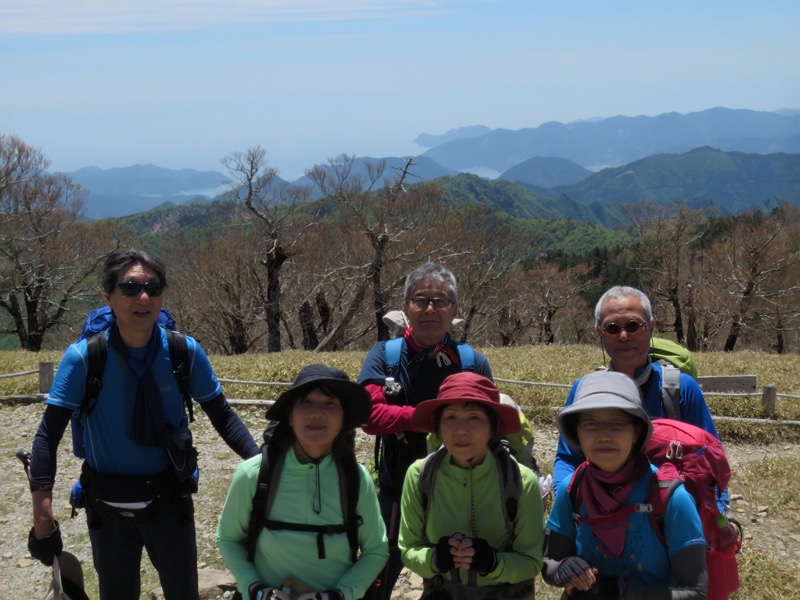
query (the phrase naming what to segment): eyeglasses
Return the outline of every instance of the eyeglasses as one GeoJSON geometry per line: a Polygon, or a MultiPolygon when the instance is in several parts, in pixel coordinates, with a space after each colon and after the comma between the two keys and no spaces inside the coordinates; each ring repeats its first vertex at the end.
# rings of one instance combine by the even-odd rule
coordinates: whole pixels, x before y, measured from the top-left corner
{"type": "Polygon", "coordinates": [[[622,325],[612,322],[602,327],[603,332],[610,335],[619,335],[623,330],[629,334],[634,334],[641,329],[647,329],[647,323],[634,321],[630,321],[622,325]]]}
{"type": "Polygon", "coordinates": [[[430,304],[436,309],[441,309],[448,308],[452,303],[451,299],[444,297],[439,297],[429,298],[425,296],[415,296],[410,299],[410,301],[417,309],[426,310],[430,304]]]}
{"type": "Polygon", "coordinates": [[[620,433],[626,431],[633,425],[633,421],[627,420],[621,420],[602,422],[591,420],[587,420],[585,421],[579,421],[577,425],[580,430],[587,433],[598,433],[602,431],[609,431],[613,433],[620,433]]]}
{"type": "Polygon", "coordinates": [[[132,281],[122,282],[117,285],[123,295],[127,297],[132,297],[140,295],[143,289],[149,297],[157,297],[161,295],[165,287],[165,284],[159,281],[151,280],[143,283],[132,281]]]}

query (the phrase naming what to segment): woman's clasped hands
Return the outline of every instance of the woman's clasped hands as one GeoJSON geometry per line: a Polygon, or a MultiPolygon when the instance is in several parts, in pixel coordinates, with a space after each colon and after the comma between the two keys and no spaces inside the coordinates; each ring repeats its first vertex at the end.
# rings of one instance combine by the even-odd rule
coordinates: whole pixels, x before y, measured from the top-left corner
{"type": "Polygon", "coordinates": [[[456,533],[451,536],[444,536],[436,543],[433,560],[433,569],[439,572],[447,572],[453,569],[463,568],[467,570],[474,570],[482,575],[486,575],[494,570],[497,566],[497,554],[495,549],[491,547],[485,539],[466,537],[462,534],[456,533]]]}

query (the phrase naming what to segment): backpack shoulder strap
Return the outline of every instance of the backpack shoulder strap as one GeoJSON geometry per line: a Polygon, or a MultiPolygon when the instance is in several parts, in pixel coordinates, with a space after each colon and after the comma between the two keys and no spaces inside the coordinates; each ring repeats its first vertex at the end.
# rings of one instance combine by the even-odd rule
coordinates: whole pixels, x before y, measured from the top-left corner
{"type": "Polygon", "coordinates": [[[681,416],[680,403],[680,370],[666,361],[659,361],[662,371],[662,387],[661,391],[662,401],[666,417],[675,420],[680,420],[681,416]]]}
{"type": "Polygon", "coordinates": [[[520,470],[516,460],[504,444],[498,444],[493,453],[497,462],[503,513],[509,537],[507,548],[512,548],[516,532],[516,517],[521,495],[522,485],[520,470]]]}
{"type": "Polygon", "coordinates": [[[247,533],[246,542],[248,557],[248,561],[253,562],[255,555],[256,543],[260,533],[265,524],[275,498],[277,486],[272,484],[279,481],[285,459],[285,453],[270,444],[263,444],[262,449],[262,458],[259,470],[256,491],[254,495],[247,533]]]}
{"type": "Polygon", "coordinates": [[[420,470],[419,479],[419,488],[423,512],[423,525],[422,530],[425,531],[425,526],[429,511],[430,503],[434,490],[437,472],[447,452],[443,445],[436,451],[430,454],[425,458],[420,470]]]}
{"type": "Polygon", "coordinates": [[[102,380],[108,353],[108,343],[104,330],[91,336],[87,342],[87,359],[88,363],[85,389],[85,393],[78,410],[78,419],[90,415],[95,406],[101,390],[103,386],[102,380]]]}
{"type": "Polygon", "coordinates": [[[584,462],[577,466],[568,484],[568,495],[573,516],[573,519],[577,526],[577,519],[578,519],[581,502],[580,494],[579,493],[581,480],[585,474],[586,463],[584,462]]]}
{"type": "Polygon", "coordinates": [[[358,537],[358,529],[364,521],[357,513],[360,485],[360,474],[358,465],[354,456],[337,459],[336,462],[339,478],[341,508],[351,553],[351,560],[354,564],[358,557],[359,544],[358,537]]]}
{"type": "Polygon", "coordinates": [[[402,348],[404,341],[403,337],[398,337],[385,341],[385,361],[387,370],[390,375],[399,367],[402,348]]]}
{"type": "Polygon", "coordinates": [[[666,545],[665,526],[665,517],[668,503],[673,494],[678,487],[684,484],[677,471],[671,464],[667,463],[668,467],[661,466],[658,472],[654,474],[648,498],[648,502],[651,506],[650,517],[651,523],[656,534],[662,544],[666,545]]]}
{"type": "Polygon", "coordinates": [[[468,343],[459,343],[457,346],[462,371],[474,370],[475,366],[475,351],[468,343]]]}
{"type": "Polygon", "coordinates": [[[173,369],[173,373],[177,380],[180,391],[183,397],[184,403],[189,420],[189,422],[193,422],[193,409],[192,398],[190,392],[190,362],[188,350],[188,346],[185,335],[179,332],[166,328],[170,358],[173,369]]]}

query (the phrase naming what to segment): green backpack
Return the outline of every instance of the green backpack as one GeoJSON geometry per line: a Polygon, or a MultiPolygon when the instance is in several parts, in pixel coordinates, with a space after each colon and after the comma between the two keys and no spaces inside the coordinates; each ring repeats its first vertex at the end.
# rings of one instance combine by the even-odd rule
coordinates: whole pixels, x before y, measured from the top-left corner
{"type": "Polygon", "coordinates": [[[650,352],[653,361],[662,363],[666,361],[673,365],[681,371],[692,376],[693,378],[697,379],[697,368],[692,353],[684,346],[674,341],[664,338],[652,337],[650,352]]]}

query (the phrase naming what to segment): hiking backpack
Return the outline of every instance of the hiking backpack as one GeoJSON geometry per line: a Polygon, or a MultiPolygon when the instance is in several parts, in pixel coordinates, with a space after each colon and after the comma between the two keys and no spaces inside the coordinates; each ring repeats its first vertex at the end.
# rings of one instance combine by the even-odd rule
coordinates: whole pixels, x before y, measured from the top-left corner
{"type": "MultiPolygon", "coordinates": [[[[498,467],[502,509],[505,523],[509,536],[508,549],[513,546],[516,530],[515,526],[522,488],[521,476],[517,462],[508,450],[505,444],[499,444],[495,447],[490,449],[498,467]]],[[[426,457],[420,469],[419,480],[419,488],[423,510],[423,531],[424,533],[432,497],[433,497],[438,470],[447,454],[446,448],[442,447],[426,457]]]]}
{"type": "MultiPolygon", "coordinates": [[[[104,305],[93,310],[88,314],[83,324],[81,332],[75,343],[92,336],[109,328],[116,321],[110,306],[104,305]]],[[[169,330],[176,330],[176,324],[174,319],[168,310],[162,307],[156,322],[159,325],[169,330]]]]}
{"type": "MultiPolygon", "coordinates": [[[[670,419],[653,419],[653,434],[643,451],[650,462],[660,468],[653,477],[646,505],[628,505],[615,514],[621,517],[635,511],[647,512],[658,538],[665,544],[664,517],[669,500],[677,487],[683,484],[695,501],[708,547],[706,555],[708,578],[708,600],[726,600],[739,586],[738,566],[735,555],[741,548],[741,525],[730,522],[725,514],[719,511],[717,495],[727,487],[731,471],[722,443],[708,432],[690,424],[670,419]]],[[[576,470],[569,484],[568,492],[574,517],[577,521],[592,525],[592,520],[580,515],[580,483],[588,463],[584,462],[576,470]]]]}
{"type": "MultiPolygon", "coordinates": [[[[108,352],[108,342],[104,331],[112,326],[115,320],[110,308],[105,306],[94,310],[87,316],[81,333],[76,342],[87,339],[87,371],[85,392],[78,409],[72,413],[71,420],[74,456],[85,459],[85,449],[83,443],[83,418],[89,416],[94,409],[103,385],[102,381],[108,352]]],[[[192,401],[190,390],[190,360],[185,335],[175,330],[175,321],[167,310],[162,308],[157,323],[167,330],[169,353],[172,367],[183,399],[190,423],[194,420],[192,401]]]]}
{"type": "Polygon", "coordinates": [[[669,364],[673,366],[696,379],[697,377],[697,370],[693,355],[689,349],[677,342],[664,338],[652,337],[650,344],[650,354],[654,362],[661,364],[669,364]]]}
{"type": "Polygon", "coordinates": [[[316,533],[319,559],[325,559],[324,535],[346,533],[353,563],[357,560],[359,548],[358,529],[363,521],[357,512],[360,484],[360,472],[355,457],[334,458],[339,476],[339,491],[343,520],[343,524],[315,525],[275,521],[268,518],[273,506],[285,460],[286,453],[269,442],[277,422],[273,421],[264,433],[265,442],[262,446],[262,450],[257,487],[253,499],[246,538],[248,561],[253,562],[258,538],[262,529],[302,531],[316,533]]]}

